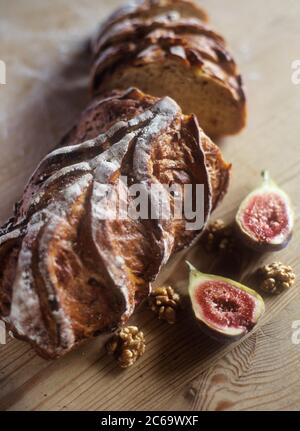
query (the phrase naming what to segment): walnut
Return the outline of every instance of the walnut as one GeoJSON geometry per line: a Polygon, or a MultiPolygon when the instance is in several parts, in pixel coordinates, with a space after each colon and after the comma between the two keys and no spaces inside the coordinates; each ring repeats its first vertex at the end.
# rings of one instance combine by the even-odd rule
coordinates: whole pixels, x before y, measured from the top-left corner
{"type": "Polygon", "coordinates": [[[271,294],[278,294],[292,287],[295,281],[295,275],[291,267],[278,262],[266,265],[259,269],[257,273],[259,278],[260,284],[260,288],[264,291],[271,294]]]}
{"type": "Polygon", "coordinates": [[[167,321],[170,324],[174,324],[176,320],[176,313],[180,305],[180,296],[176,293],[172,287],[168,286],[164,286],[154,289],[149,297],[148,302],[151,309],[153,311],[158,315],[159,319],[167,321]]]}
{"type": "Polygon", "coordinates": [[[131,366],[144,354],[145,350],[145,340],[143,332],[139,330],[136,326],[128,326],[122,328],[117,331],[111,339],[107,342],[106,347],[108,354],[112,354],[118,362],[121,368],[127,368],[131,366]]]}
{"type": "Polygon", "coordinates": [[[220,252],[231,253],[235,250],[236,242],[233,234],[233,230],[232,226],[225,225],[225,221],[218,219],[209,225],[205,231],[202,238],[202,243],[204,247],[207,252],[220,252]]]}

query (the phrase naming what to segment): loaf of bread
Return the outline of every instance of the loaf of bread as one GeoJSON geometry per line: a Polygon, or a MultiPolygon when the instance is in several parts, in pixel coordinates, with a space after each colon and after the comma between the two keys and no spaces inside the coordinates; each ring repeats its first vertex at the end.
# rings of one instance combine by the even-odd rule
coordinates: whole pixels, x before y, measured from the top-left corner
{"type": "Polygon", "coordinates": [[[93,42],[94,62],[91,87],[93,94],[99,94],[115,89],[125,89],[133,85],[145,92],[159,97],[170,96],[180,105],[184,113],[195,113],[205,133],[214,138],[239,132],[245,126],[246,116],[245,96],[241,76],[233,59],[227,49],[224,39],[206,23],[206,14],[191,2],[158,0],[154,1],[145,0],[124,8],[116,12],[102,25],[98,34],[93,42]]]}
{"type": "Polygon", "coordinates": [[[103,24],[97,37],[93,39],[94,61],[91,84],[93,98],[73,128],[63,139],[59,146],[42,160],[30,179],[12,217],[0,230],[0,316],[18,338],[28,341],[45,358],[57,358],[88,338],[101,334],[108,334],[127,322],[139,302],[148,295],[157,276],[172,255],[190,245],[199,237],[210,215],[227,191],[231,166],[224,161],[220,150],[199,126],[197,117],[209,135],[216,136],[237,132],[245,123],[245,101],[241,81],[235,63],[227,51],[224,40],[208,26],[206,13],[189,0],[145,0],[135,2],[117,11],[103,24]],[[161,212],[161,199],[173,212],[177,207],[178,193],[194,212],[192,217],[181,210],[179,217],[165,217],[161,212]],[[136,205],[131,187],[136,187],[148,206],[145,214],[133,218],[127,209],[136,205]],[[202,206],[198,208],[198,185],[202,186],[202,206]],[[201,223],[189,228],[201,214],[201,223]],[[191,185],[190,195],[183,188],[191,185]]]}
{"type": "MultiPolygon", "coordinates": [[[[211,211],[212,203],[216,204],[226,189],[230,167],[223,161],[219,151],[200,129],[195,117],[183,115],[178,105],[170,98],[159,99],[144,95],[139,90],[131,89],[122,93],[116,92],[102,100],[95,100],[82,116],[78,124],[65,138],[62,145],[44,158],[32,176],[16,209],[14,217],[2,228],[0,239],[0,313],[15,335],[30,342],[40,355],[49,358],[55,358],[67,352],[84,339],[113,330],[127,321],[139,301],[148,295],[151,284],[171,255],[189,245],[201,232],[203,225],[194,230],[187,229],[184,214],[181,219],[164,219],[159,217],[140,219],[107,217],[116,198],[121,199],[131,184],[139,184],[150,199],[151,185],[176,184],[202,184],[204,188],[203,213],[205,223],[211,211]],[[214,186],[213,181],[218,181],[224,188],[214,186]],[[110,185],[109,191],[103,189],[103,185],[110,185]]],[[[174,195],[165,190],[164,199],[174,206],[174,195]]],[[[128,205],[133,198],[127,195],[128,205]]],[[[154,200],[154,210],[158,209],[154,200]]]]}

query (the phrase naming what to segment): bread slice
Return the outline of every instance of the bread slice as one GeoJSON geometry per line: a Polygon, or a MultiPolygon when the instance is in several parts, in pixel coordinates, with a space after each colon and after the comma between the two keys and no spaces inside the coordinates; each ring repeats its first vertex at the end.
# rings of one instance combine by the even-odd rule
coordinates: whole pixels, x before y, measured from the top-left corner
{"type": "MultiPolygon", "coordinates": [[[[170,98],[155,100],[132,90],[128,96],[109,97],[103,103],[104,110],[97,110],[97,102],[93,107],[96,121],[108,121],[105,132],[86,142],[85,137],[97,129],[83,121],[70,137],[82,136],[76,145],[66,145],[57,149],[44,158],[32,176],[13,217],[0,231],[0,315],[16,336],[31,343],[38,353],[47,358],[55,358],[64,354],[87,338],[112,331],[127,322],[138,302],[147,295],[161,268],[173,253],[191,244],[201,233],[211,211],[211,188],[202,143],[202,134],[194,116],[184,116],[176,103],[170,98]],[[175,195],[162,186],[170,184],[203,185],[203,224],[192,230],[187,228],[187,217],[165,219],[160,216],[157,201],[150,193],[152,185],[160,186],[165,200],[173,209],[175,195]],[[128,192],[131,184],[142,186],[147,202],[151,195],[155,218],[115,217],[111,215],[116,199],[124,200],[127,191],[126,204],[133,204],[133,198],[128,192]],[[125,114],[131,106],[132,117],[127,120],[125,114]],[[122,97],[127,101],[123,108],[122,97]]],[[[195,205],[194,191],[190,202],[195,205]]]]}
{"type": "Polygon", "coordinates": [[[158,97],[168,95],[176,100],[182,108],[184,113],[195,113],[205,133],[214,138],[239,132],[245,126],[246,118],[246,103],[242,80],[237,67],[232,57],[227,50],[224,39],[206,24],[195,18],[177,18],[173,19],[165,15],[148,19],[130,19],[124,20],[111,27],[109,31],[98,38],[94,46],[95,52],[95,59],[92,74],[92,93],[102,93],[115,89],[125,89],[131,86],[135,86],[145,92],[158,97]]]}

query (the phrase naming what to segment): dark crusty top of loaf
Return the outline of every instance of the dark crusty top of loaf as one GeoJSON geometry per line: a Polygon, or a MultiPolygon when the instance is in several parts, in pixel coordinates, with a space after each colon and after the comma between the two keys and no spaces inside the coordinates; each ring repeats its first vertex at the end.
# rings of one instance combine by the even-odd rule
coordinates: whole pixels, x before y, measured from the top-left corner
{"type": "MultiPolygon", "coordinates": [[[[147,95],[136,89],[129,89],[124,91],[114,91],[95,99],[81,115],[78,122],[63,140],[63,145],[74,145],[87,140],[95,138],[100,133],[107,130],[116,119],[127,120],[139,114],[159,100],[158,98],[147,95]]],[[[202,146],[205,154],[207,167],[212,190],[212,209],[215,209],[227,192],[229,181],[231,165],[225,162],[222,156],[220,149],[200,130],[202,146]]]]}
{"type": "Polygon", "coordinates": [[[99,88],[103,91],[101,86],[104,81],[105,76],[109,76],[115,70],[132,66],[138,66],[151,63],[162,63],[169,58],[175,59],[189,67],[197,67],[208,76],[226,86],[236,101],[245,102],[245,97],[242,82],[236,64],[227,49],[223,38],[206,24],[195,18],[184,18],[178,17],[174,19],[168,15],[164,15],[147,20],[141,19],[125,20],[112,27],[105,34],[100,33],[94,46],[95,61],[92,71],[92,91],[97,92],[99,88]]]}
{"type": "Polygon", "coordinates": [[[171,14],[177,13],[184,17],[195,17],[205,22],[208,18],[207,13],[192,0],[133,0],[128,2],[115,11],[105,20],[100,27],[100,33],[104,34],[111,26],[125,19],[140,18],[149,18],[166,13],[171,14]]]}
{"type": "MultiPolygon", "coordinates": [[[[205,164],[201,133],[194,116],[183,116],[177,104],[167,97],[156,101],[139,93],[131,97],[140,101],[140,109],[136,106],[138,114],[127,120],[111,121],[105,132],[88,141],[81,141],[76,145],[68,145],[57,149],[44,158],[32,176],[16,209],[15,216],[2,228],[0,238],[0,314],[9,325],[16,336],[29,341],[40,354],[46,357],[60,356],[88,337],[110,330],[127,321],[140,297],[148,294],[150,284],[156,277],[161,267],[175,251],[191,244],[200,231],[186,230],[185,220],[166,220],[102,219],[111,210],[114,197],[126,191],[128,186],[121,180],[121,176],[128,176],[128,185],[137,183],[143,185],[146,194],[152,184],[188,183],[204,185],[205,195],[204,220],[206,221],[211,209],[211,195],[208,171],[205,164]],[[103,192],[102,184],[111,184],[111,191],[107,194],[103,192]]],[[[117,114],[122,116],[122,107],[118,106],[118,98],[108,98],[108,103],[115,103],[117,114]]],[[[168,193],[165,197],[172,203],[173,195],[168,193]]]]}
{"type": "Polygon", "coordinates": [[[204,22],[194,17],[183,17],[177,13],[168,13],[170,14],[158,15],[149,19],[133,18],[124,20],[113,25],[104,32],[100,31],[93,42],[93,51],[95,56],[107,46],[110,46],[119,42],[142,40],[147,34],[152,32],[157,29],[163,29],[173,31],[178,35],[186,33],[202,35],[213,39],[223,47],[225,46],[225,41],[223,37],[217,33],[209,26],[204,22]]]}

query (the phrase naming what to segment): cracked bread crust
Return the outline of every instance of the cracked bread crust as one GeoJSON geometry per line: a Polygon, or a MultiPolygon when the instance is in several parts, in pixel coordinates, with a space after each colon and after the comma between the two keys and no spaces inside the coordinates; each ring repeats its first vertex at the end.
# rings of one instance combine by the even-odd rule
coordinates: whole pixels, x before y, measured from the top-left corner
{"type": "Polygon", "coordinates": [[[93,52],[95,57],[108,46],[116,45],[117,43],[141,40],[151,34],[156,30],[167,30],[177,35],[186,34],[192,34],[205,36],[210,38],[220,45],[224,49],[225,45],[225,41],[223,37],[217,33],[205,23],[194,17],[184,18],[177,13],[171,12],[164,15],[159,15],[149,19],[133,18],[124,20],[110,27],[104,32],[99,33],[93,42],[93,52]]]}
{"type": "Polygon", "coordinates": [[[113,25],[127,19],[142,18],[147,19],[164,14],[176,14],[182,17],[194,17],[204,22],[208,21],[208,17],[206,11],[200,7],[194,2],[190,0],[133,0],[119,8],[109,16],[105,22],[100,26],[99,33],[103,34],[113,25]]]}
{"type": "MultiPolygon", "coordinates": [[[[17,337],[30,342],[39,354],[47,358],[53,358],[63,355],[83,340],[102,333],[106,333],[125,323],[132,313],[137,302],[148,294],[151,286],[161,268],[173,253],[191,244],[203,229],[192,231],[186,229],[186,220],[144,219],[107,219],[103,217],[112,210],[115,197],[127,191],[129,184],[141,184],[147,196],[151,184],[204,184],[204,224],[210,214],[212,197],[208,171],[202,146],[202,135],[194,116],[184,116],[176,103],[170,98],[155,100],[131,89],[126,97],[134,103],[140,103],[130,119],[122,118],[122,106],[117,109],[118,120],[112,118],[105,131],[87,142],[83,136],[76,145],[67,145],[67,137],[63,146],[53,151],[41,161],[25,189],[23,198],[16,208],[15,216],[2,228],[0,238],[0,314],[17,337]],[[103,192],[102,184],[109,184],[111,188],[108,194],[103,192]],[[122,181],[122,176],[128,176],[128,185],[122,181]]],[[[174,206],[174,196],[166,191],[165,198],[174,206]]],[[[113,103],[114,96],[109,96],[104,103],[113,103]]],[[[82,127],[90,130],[86,121],[82,127]]],[[[78,135],[73,130],[72,139],[78,135]]]]}
{"type": "MultiPolygon", "coordinates": [[[[118,119],[123,120],[128,120],[134,116],[140,114],[143,110],[152,106],[159,99],[145,94],[134,88],[123,91],[114,91],[106,95],[96,98],[82,114],[74,128],[67,134],[63,140],[63,145],[74,145],[89,139],[95,138],[99,133],[107,130],[113,122],[118,119]]],[[[208,170],[212,193],[212,209],[214,210],[222,200],[228,190],[231,165],[224,161],[220,149],[200,130],[202,146],[205,154],[206,164],[208,170]]]]}

